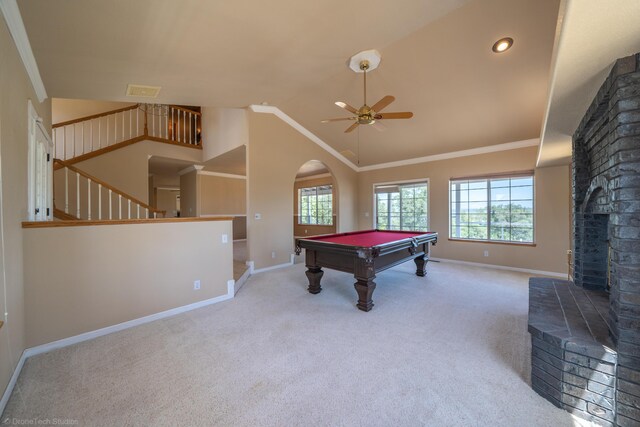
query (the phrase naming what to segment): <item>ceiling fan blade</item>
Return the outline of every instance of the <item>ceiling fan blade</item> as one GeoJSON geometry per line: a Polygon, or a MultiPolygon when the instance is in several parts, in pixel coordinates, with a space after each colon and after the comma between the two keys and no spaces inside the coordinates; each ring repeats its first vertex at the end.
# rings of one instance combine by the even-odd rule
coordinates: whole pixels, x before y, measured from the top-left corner
{"type": "Polygon", "coordinates": [[[339,118],[325,119],[321,121],[321,123],[325,123],[338,121],[355,120],[358,118],[356,117],[347,117],[343,118],[339,118]]]}
{"type": "Polygon", "coordinates": [[[389,95],[384,97],[371,107],[372,111],[378,112],[380,111],[390,104],[395,100],[395,97],[389,95]]]}
{"type": "Polygon", "coordinates": [[[350,127],[346,129],[344,133],[348,133],[354,130],[359,124],[360,123],[356,122],[354,123],[350,126],[350,127]]]}
{"type": "Polygon", "coordinates": [[[358,113],[356,109],[350,105],[346,103],[341,101],[338,101],[334,104],[354,114],[356,114],[358,113]]]}
{"type": "Polygon", "coordinates": [[[413,113],[411,112],[392,112],[390,113],[386,113],[376,114],[375,118],[376,120],[387,119],[408,119],[413,117],[413,113]]]}
{"type": "Polygon", "coordinates": [[[370,125],[378,131],[382,132],[388,129],[386,128],[388,127],[384,126],[381,122],[375,122],[370,125]]]}

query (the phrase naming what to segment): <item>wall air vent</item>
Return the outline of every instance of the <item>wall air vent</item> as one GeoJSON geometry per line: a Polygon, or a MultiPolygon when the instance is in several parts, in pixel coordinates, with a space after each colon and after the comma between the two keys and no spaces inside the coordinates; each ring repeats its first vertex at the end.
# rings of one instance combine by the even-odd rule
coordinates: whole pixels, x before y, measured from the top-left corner
{"type": "Polygon", "coordinates": [[[156,98],[162,88],[158,86],[150,86],[129,84],[127,87],[126,96],[139,97],[156,98]]]}

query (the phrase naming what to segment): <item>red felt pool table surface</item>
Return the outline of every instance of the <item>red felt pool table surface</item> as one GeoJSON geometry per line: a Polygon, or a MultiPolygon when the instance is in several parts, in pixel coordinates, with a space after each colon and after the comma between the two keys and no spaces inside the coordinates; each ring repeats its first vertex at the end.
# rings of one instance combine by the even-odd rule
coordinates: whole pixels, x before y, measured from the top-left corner
{"type": "Polygon", "coordinates": [[[364,247],[370,247],[388,243],[432,233],[426,232],[393,231],[367,230],[367,231],[312,237],[307,239],[345,245],[364,247]]]}

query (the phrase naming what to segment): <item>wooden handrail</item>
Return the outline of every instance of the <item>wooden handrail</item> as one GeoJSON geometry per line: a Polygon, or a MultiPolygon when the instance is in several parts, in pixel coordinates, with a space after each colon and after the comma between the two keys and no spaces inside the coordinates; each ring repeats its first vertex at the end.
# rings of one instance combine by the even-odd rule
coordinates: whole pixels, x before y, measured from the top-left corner
{"type": "Polygon", "coordinates": [[[150,213],[153,212],[157,213],[166,214],[166,211],[154,208],[132,196],[125,193],[120,190],[93,176],[81,170],[66,162],[59,159],[54,159],[54,163],[60,164],[62,166],[67,168],[72,171],[77,173],[82,176],[98,184],[99,184],[117,194],[139,205],[143,208],[148,209],[150,213]]]}
{"type": "Polygon", "coordinates": [[[94,119],[107,116],[126,111],[135,109],[139,107],[139,103],[131,106],[109,111],[76,119],[71,120],[64,122],[57,123],[52,125],[52,128],[56,128],[65,126],[77,123],[94,119]]]}
{"type": "Polygon", "coordinates": [[[182,107],[175,105],[169,104],[168,107],[175,109],[184,111],[184,112],[193,114],[199,116],[201,116],[202,113],[194,110],[192,110],[182,107]]]}
{"type": "Polygon", "coordinates": [[[86,226],[109,225],[142,224],[175,223],[206,222],[213,221],[229,221],[233,220],[234,216],[230,216],[226,217],[207,218],[199,217],[162,218],[147,218],[123,220],[88,220],[66,221],[26,221],[22,222],[22,228],[44,228],[67,227],[86,226]]]}

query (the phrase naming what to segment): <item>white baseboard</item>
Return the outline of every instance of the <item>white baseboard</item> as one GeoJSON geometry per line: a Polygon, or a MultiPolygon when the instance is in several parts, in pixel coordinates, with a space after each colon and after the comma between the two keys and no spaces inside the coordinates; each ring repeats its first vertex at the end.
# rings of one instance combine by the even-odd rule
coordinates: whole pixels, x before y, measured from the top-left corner
{"type": "Polygon", "coordinates": [[[5,390],[1,400],[0,401],[0,415],[3,413],[18,379],[20,373],[23,367],[27,357],[23,351],[16,367],[5,390]]]}
{"type": "Polygon", "coordinates": [[[480,263],[464,261],[450,259],[430,257],[430,260],[443,262],[481,267],[512,271],[541,275],[567,279],[567,273],[562,273],[546,271],[530,269],[513,267],[491,264],[480,263]]]}
{"type": "Polygon", "coordinates": [[[255,269],[254,266],[255,265],[254,261],[247,261],[246,263],[249,267],[250,274],[256,274],[273,270],[288,267],[293,265],[295,260],[295,254],[291,254],[289,262],[276,265],[262,268],[258,269],[255,269]]]}
{"type": "Polygon", "coordinates": [[[61,348],[130,328],[158,320],[174,316],[186,312],[234,298],[235,281],[230,279],[227,283],[227,293],[216,297],[146,316],[96,330],[33,347],[24,350],[9,382],[0,401],[0,414],[2,414],[14,388],[20,373],[27,358],[61,348]]]}

